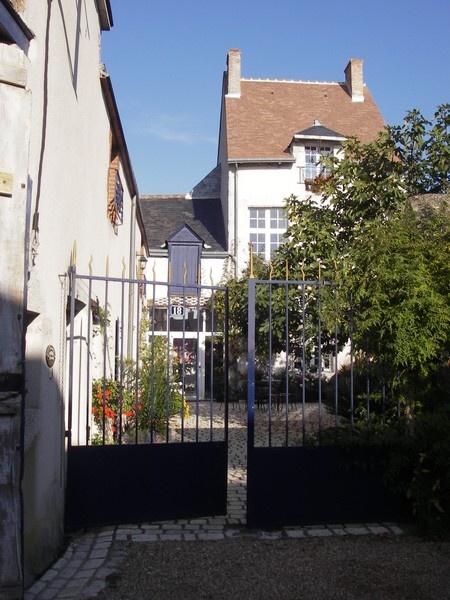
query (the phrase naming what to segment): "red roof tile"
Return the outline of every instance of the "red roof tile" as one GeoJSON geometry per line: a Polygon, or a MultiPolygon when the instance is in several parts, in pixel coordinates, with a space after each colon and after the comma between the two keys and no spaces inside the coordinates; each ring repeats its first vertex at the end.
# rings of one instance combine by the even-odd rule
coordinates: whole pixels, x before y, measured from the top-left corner
{"type": "Polygon", "coordinates": [[[289,157],[288,147],[295,133],[312,126],[316,118],[323,126],[346,136],[355,135],[362,143],[367,143],[375,138],[386,124],[368,89],[364,86],[364,102],[353,102],[344,83],[319,83],[265,80],[249,80],[241,79],[241,98],[225,97],[225,110],[227,129],[228,159],[272,159],[289,157]]]}

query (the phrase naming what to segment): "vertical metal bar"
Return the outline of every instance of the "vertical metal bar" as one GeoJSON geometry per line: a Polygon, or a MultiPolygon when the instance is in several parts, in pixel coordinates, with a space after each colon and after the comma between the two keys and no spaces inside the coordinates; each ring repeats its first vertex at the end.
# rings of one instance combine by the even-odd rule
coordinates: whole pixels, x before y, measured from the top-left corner
{"type": "Polygon", "coordinates": [[[73,400],[73,381],[74,359],[74,329],[75,307],[76,277],[76,266],[72,264],[69,268],[70,286],[70,322],[69,345],[69,374],[68,409],[67,436],[69,449],[71,447],[72,437],[72,422],[73,400]]]}
{"type": "Polygon", "coordinates": [[[302,283],[302,445],[305,445],[306,429],[306,360],[306,311],[305,280],[302,283]]]}
{"type": "Polygon", "coordinates": [[[248,282],[248,375],[247,406],[247,419],[248,429],[247,442],[248,456],[249,458],[254,447],[254,411],[255,389],[255,279],[249,279],[248,282]]]}
{"type": "Polygon", "coordinates": [[[367,426],[370,430],[371,423],[370,406],[370,367],[369,344],[369,337],[367,334],[366,339],[366,400],[367,422],[367,426]]]}
{"type": "MultiPolygon", "coordinates": [[[[166,383],[165,406],[165,438],[166,444],[169,440],[169,408],[168,410],[170,394],[169,386],[171,369],[173,368],[172,362],[171,351],[170,324],[170,311],[169,309],[168,319],[168,331],[166,347],[166,383]]],[[[152,370],[154,374],[155,368],[155,355],[153,355],[152,360],[152,370]]],[[[169,307],[170,309],[170,299],[169,297],[169,307]]]]}
{"type": "Polygon", "coordinates": [[[353,295],[351,292],[350,297],[350,337],[350,411],[351,429],[353,432],[354,426],[354,344],[353,340],[354,326],[353,301],[353,295]]]}
{"type": "Polygon", "coordinates": [[[269,387],[268,394],[269,392],[268,401],[268,444],[270,448],[272,445],[272,367],[271,369],[272,361],[272,295],[272,281],[269,281],[268,285],[269,289],[269,353],[268,359],[269,369],[269,387]]]}
{"type": "Polygon", "coordinates": [[[335,307],[334,338],[334,354],[333,358],[334,366],[335,390],[335,427],[338,427],[339,423],[338,414],[339,409],[339,405],[338,370],[338,312],[337,308],[338,297],[337,286],[334,286],[334,303],[335,307]]]}
{"type": "MultiPolygon", "coordinates": [[[[287,280],[285,283],[285,335],[286,357],[286,380],[287,388],[289,385],[289,356],[290,352],[289,337],[289,283],[287,280]]],[[[288,400],[288,396],[286,393],[285,418],[285,443],[286,447],[288,446],[289,436],[289,413],[288,400]]]]}
{"type": "Polygon", "coordinates": [[[226,448],[228,448],[228,426],[229,404],[229,379],[228,375],[229,371],[229,291],[227,286],[225,289],[225,300],[224,321],[223,325],[224,331],[224,359],[224,390],[225,394],[224,401],[225,412],[224,419],[224,424],[225,430],[224,435],[226,448]]]}
{"type": "MultiPolygon", "coordinates": [[[[149,366],[150,372],[150,378],[148,391],[149,395],[148,399],[149,405],[150,436],[150,442],[154,443],[155,405],[154,399],[155,393],[155,380],[154,367],[155,345],[155,336],[153,331],[151,343],[151,358],[149,366]]],[[[166,335],[167,343],[170,344],[170,296],[168,293],[168,303],[166,321],[166,335]]],[[[154,307],[156,296],[156,285],[153,283],[153,294],[152,298],[154,307]]],[[[168,292],[168,288],[166,285],[166,289],[168,292]]]]}
{"type": "Polygon", "coordinates": [[[106,441],[106,369],[106,365],[108,349],[108,294],[109,288],[108,283],[108,279],[109,278],[105,277],[104,312],[103,346],[103,375],[102,398],[102,407],[103,411],[102,420],[102,444],[105,445],[106,441]]]}
{"type": "MultiPolygon", "coordinates": [[[[135,370],[135,413],[138,414],[139,408],[140,391],[139,388],[140,360],[140,349],[141,327],[140,297],[140,280],[136,280],[135,284],[137,293],[136,294],[136,344],[135,349],[136,353],[135,362],[136,367],[135,370]]],[[[136,417],[135,426],[135,444],[139,444],[139,423],[136,417]]]]}
{"type": "MultiPolygon", "coordinates": [[[[119,361],[119,404],[120,408],[119,413],[119,436],[118,443],[122,444],[123,429],[122,418],[123,409],[124,377],[124,330],[123,332],[124,324],[124,315],[125,293],[125,283],[122,279],[121,286],[121,312],[120,321],[121,325],[118,333],[120,337],[119,361]]],[[[135,413],[135,421],[139,416],[135,413]]]]}
{"type": "Polygon", "coordinates": [[[322,380],[321,382],[322,374],[322,354],[321,321],[321,283],[319,279],[318,284],[318,363],[317,367],[318,387],[318,425],[319,429],[318,436],[319,446],[321,442],[322,426],[322,380]]]}
{"type": "Polygon", "coordinates": [[[115,336],[114,359],[114,380],[117,381],[119,380],[119,319],[120,318],[116,317],[115,324],[115,336]]]}
{"type": "MultiPolygon", "coordinates": [[[[211,323],[212,341],[214,341],[215,327],[215,298],[214,289],[211,289],[211,323]]],[[[211,394],[209,401],[210,419],[210,441],[213,441],[213,399],[211,394]]],[[[197,321],[197,344],[199,348],[199,331],[198,327],[199,319],[197,321]]],[[[198,369],[197,372],[197,398],[199,397],[198,390],[198,369]]],[[[198,299],[198,306],[200,303],[200,299],[198,299]]],[[[197,357],[199,352],[197,347],[197,357]]]]}
{"type": "MultiPolygon", "coordinates": [[[[182,329],[181,352],[181,376],[182,380],[181,385],[182,407],[183,408],[183,399],[186,395],[186,359],[187,355],[186,346],[186,318],[187,314],[186,299],[185,293],[187,288],[183,288],[182,309],[183,314],[182,317],[182,329]]],[[[170,396],[169,398],[168,414],[170,412],[170,396]]],[[[169,372],[169,378],[171,375],[169,372]]]]}
{"type": "MultiPolygon", "coordinates": [[[[209,365],[205,365],[205,376],[206,374],[206,366],[209,370],[210,389],[209,394],[209,400],[212,401],[214,394],[214,328],[211,324],[209,334],[210,344],[210,348],[209,365]]],[[[213,312],[211,308],[211,323],[214,323],[213,312]]]]}
{"type": "Polygon", "coordinates": [[[88,292],[88,323],[87,327],[86,372],[86,437],[85,444],[88,445],[90,438],[92,411],[92,402],[88,400],[92,399],[92,386],[90,370],[91,364],[91,308],[92,286],[92,279],[89,277],[88,292]]]}

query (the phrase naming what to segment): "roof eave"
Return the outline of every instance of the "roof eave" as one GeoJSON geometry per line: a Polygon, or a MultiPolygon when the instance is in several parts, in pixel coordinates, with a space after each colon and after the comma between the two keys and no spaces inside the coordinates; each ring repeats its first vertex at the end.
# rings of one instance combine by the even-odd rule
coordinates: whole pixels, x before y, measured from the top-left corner
{"type": "Polygon", "coordinates": [[[34,35],[11,5],[9,1],[5,0],[0,0],[0,32],[3,32],[6,38],[20,47],[23,52],[27,53],[29,48],[29,43],[34,37],[34,35]]]}
{"type": "Polygon", "coordinates": [[[293,138],[295,141],[308,140],[324,140],[329,141],[342,142],[348,139],[344,136],[330,136],[322,135],[324,136],[316,135],[301,135],[295,134],[293,138]]]}
{"type": "Polygon", "coordinates": [[[99,15],[100,23],[102,31],[108,31],[114,26],[111,7],[110,0],[96,0],[99,15]]]}
{"type": "Polygon", "coordinates": [[[259,164],[263,163],[266,164],[268,163],[279,164],[283,163],[288,164],[296,162],[294,157],[257,157],[253,158],[228,158],[228,164],[259,164]]]}

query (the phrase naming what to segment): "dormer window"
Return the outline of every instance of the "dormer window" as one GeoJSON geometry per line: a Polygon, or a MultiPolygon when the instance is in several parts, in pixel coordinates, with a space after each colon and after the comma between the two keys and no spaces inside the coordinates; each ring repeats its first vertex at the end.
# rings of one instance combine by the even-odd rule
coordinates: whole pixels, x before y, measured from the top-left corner
{"type": "Polygon", "coordinates": [[[332,148],[329,146],[305,146],[305,161],[304,180],[313,180],[319,176],[329,176],[331,172],[330,168],[323,166],[320,159],[332,155],[332,148]]]}
{"type": "Polygon", "coordinates": [[[312,127],[299,132],[295,134],[292,143],[296,145],[298,149],[297,151],[299,171],[299,183],[305,184],[306,189],[310,189],[315,179],[320,176],[325,177],[330,176],[330,169],[322,164],[324,157],[332,155],[338,150],[345,139],[344,136],[323,126],[318,120],[315,120],[312,127]]]}

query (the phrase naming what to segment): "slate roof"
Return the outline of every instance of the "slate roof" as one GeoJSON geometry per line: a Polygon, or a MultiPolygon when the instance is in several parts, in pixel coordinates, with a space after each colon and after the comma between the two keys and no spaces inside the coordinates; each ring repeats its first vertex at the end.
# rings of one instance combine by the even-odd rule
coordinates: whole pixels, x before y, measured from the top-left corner
{"type": "Polygon", "coordinates": [[[364,85],[364,102],[352,102],[346,83],[316,83],[296,81],[262,80],[241,79],[241,94],[239,98],[225,96],[224,101],[228,155],[228,161],[240,159],[285,159],[290,156],[288,148],[295,133],[309,128],[316,119],[330,129],[346,137],[354,135],[363,143],[371,142],[385,126],[385,122],[368,89],[364,85]]]}
{"type": "Polygon", "coordinates": [[[320,124],[314,124],[314,125],[302,131],[295,133],[295,136],[301,138],[313,138],[317,139],[322,138],[336,138],[345,139],[345,136],[326,127],[320,124]]]}
{"type": "Polygon", "coordinates": [[[206,199],[202,198],[187,198],[183,195],[141,195],[140,200],[142,215],[150,249],[158,250],[179,230],[186,224],[206,245],[203,250],[204,255],[213,252],[226,253],[226,238],[225,227],[222,215],[221,203],[219,198],[206,199]]]}

